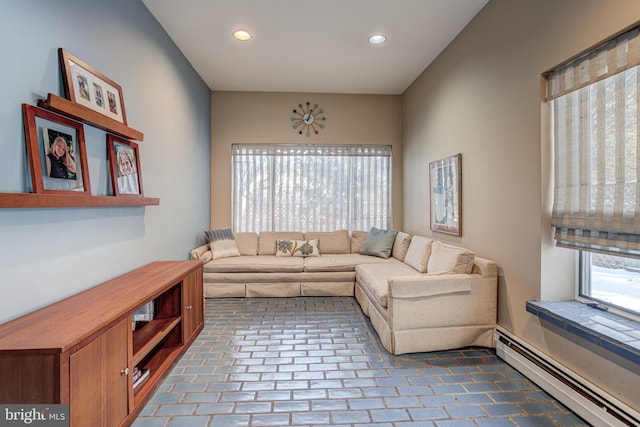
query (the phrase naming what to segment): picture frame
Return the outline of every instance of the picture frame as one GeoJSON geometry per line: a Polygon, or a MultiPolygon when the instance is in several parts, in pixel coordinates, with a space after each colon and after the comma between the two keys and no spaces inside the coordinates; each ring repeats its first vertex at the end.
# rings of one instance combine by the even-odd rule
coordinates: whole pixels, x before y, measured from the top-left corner
{"type": "Polygon", "coordinates": [[[91,191],[85,143],[84,129],[82,124],[44,109],[27,104],[23,104],[23,116],[26,142],[33,193],[67,193],[71,192],[90,195],[91,191]]]}
{"type": "Polygon", "coordinates": [[[59,48],[59,53],[65,97],[71,101],[89,108],[123,124],[127,124],[123,93],[121,86],[63,48],[59,48]]]}
{"type": "Polygon", "coordinates": [[[430,193],[431,231],[444,233],[461,236],[461,153],[440,160],[429,162],[430,193]]]}
{"type": "Polygon", "coordinates": [[[139,149],[137,143],[127,140],[121,138],[111,134],[107,134],[107,139],[108,155],[110,166],[110,177],[114,196],[144,196],[142,181],[139,149]]]}

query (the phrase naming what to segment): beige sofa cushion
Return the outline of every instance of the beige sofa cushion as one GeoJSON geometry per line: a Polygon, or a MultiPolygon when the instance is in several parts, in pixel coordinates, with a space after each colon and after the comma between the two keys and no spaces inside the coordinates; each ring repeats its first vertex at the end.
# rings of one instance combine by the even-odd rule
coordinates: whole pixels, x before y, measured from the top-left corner
{"type": "Polygon", "coordinates": [[[369,256],[357,254],[346,254],[328,255],[322,254],[320,257],[306,258],[304,264],[304,272],[328,272],[351,271],[355,271],[356,266],[362,264],[381,263],[385,264],[394,263],[399,263],[399,261],[394,258],[385,259],[369,256]]]}
{"type": "Polygon", "coordinates": [[[427,271],[427,267],[430,257],[433,240],[425,237],[416,235],[412,237],[411,241],[404,260],[405,264],[410,266],[420,273],[424,273],[427,271]]]}
{"type": "Polygon", "coordinates": [[[266,273],[281,272],[303,272],[303,258],[297,257],[287,257],[265,256],[258,255],[256,256],[246,256],[215,259],[203,265],[204,272],[210,273],[217,272],[231,272],[235,273],[254,272],[266,273]]]}
{"type": "Polygon", "coordinates": [[[392,256],[400,261],[404,261],[407,252],[411,241],[411,237],[409,234],[399,231],[394,242],[392,252],[392,256]]]}
{"type": "Polygon", "coordinates": [[[312,240],[319,239],[319,249],[321,254],[346,254],[350,253],[350,244],[348,230],[338,230],[333,232],[307,232],[303,235],[305,240],[312,240]]]}
{"type": "Polygon", "coordinates": [[[438,273],[460,273],[464,274],[471,273],[474,263],[474,253],[465,249],[453,246],[447,245],[441,242],[434,242],[432,245],[431,253],[427,267],[427,272],[431,274],[438,273]]]}
{"type": "Polygon", "coordinates": [[[391,263],[363,264],[356,266],[356,275],[357,279],[367,293],[379,303],[383,307],[387,308],[388,286],[388,281],[391,277],[398,276],[403,276],[420,275],[417,271],[411,267],[401,262],[393,262],[391,263]]]}
{"type": "Polygon", "coordinates": [[[303,232],[274,232],[264,231],[260,233],[258,243],[258,255],[276,255],[276,240],[303,240],[304,236],[303,232]]]}
{"type": "Polygon", "coordinates": [[[257,255],[258,251],[258,237],[257,233],[253,232],[234,232],[234,236],[240,255],[246,255],[253,256],[257,255]]]}
{"type": "Polygon", "coordinates": [[[351,235],[351,253],[356,253],[357,255],[360,251],[366,239],[366,237],[368,233],[367,231],[353,231],[351,235]]]}

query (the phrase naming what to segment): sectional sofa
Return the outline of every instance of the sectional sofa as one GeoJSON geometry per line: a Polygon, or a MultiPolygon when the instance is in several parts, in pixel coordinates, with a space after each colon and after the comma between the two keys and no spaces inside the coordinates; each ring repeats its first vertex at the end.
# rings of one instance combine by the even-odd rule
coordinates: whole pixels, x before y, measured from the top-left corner
{"type": "Polygon", "coordinates": [[[434,351],[471,346],[491,347],[497,318],[497,265],[492,261],[475,256],[473,252],[424,237],[400,232],[395,233],[391,239],[386,235],[387,248],[380,251],[380,240],[371,244],[373,232],[339,230],[334,232],[283,232],[233,233],[229,231],[220,251],[220,240],[190,250],[189,259],[200,260],[204,263],[204,290],[206,298],[239,297],[350,296],[354,296],[379,336],[384,348],[394,354],[434,351]]]}

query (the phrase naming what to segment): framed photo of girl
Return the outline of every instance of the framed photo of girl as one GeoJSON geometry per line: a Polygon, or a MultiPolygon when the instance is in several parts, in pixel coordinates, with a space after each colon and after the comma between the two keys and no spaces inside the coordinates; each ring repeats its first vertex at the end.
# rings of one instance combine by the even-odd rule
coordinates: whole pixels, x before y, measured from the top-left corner
{"type": "Polygon", "coordinates": [[[23,115],[25,134],[33,193],[60,193],[69,192],[91,194],[90,184],[86,153],[84,132],[82,124],[44,109],[23,103],[23,115]]]}
{"type": "Polygon", "coordinates": [[[122,88],[115,82],[61,47],[59,53],[65,93],[66,98],[126,125],[127,125],[122,88]]]}
{"type": "Polygon", "coordinates": [[[111,174],[111,182],[114,196],[143,196],[143,189],[138,144],[118,137],[108,133],[107,138],[108,154],[111,174]]]}

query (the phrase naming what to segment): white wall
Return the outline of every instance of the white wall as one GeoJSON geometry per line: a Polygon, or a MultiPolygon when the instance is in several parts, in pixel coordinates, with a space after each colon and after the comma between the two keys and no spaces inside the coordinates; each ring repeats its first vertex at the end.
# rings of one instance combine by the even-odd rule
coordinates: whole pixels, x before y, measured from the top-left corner
{"type": "Polygon", "coordinates": [[[458,152],[462,153],[462,237],[454,238],[433,232],[434,237],[468,247],[480,255],[497,261],[501,269],[499,293],[499,323],[524,339],[634,407],[640,407],[637,386],[640,382],[640,367],[625,365],[610,354],[587,351],[576,337],[561,337],[541,326],[539,320],[525,311],[526,301],[544,298],[572,298],[574,294],[574,257],[572,251],[552,247],[548,214],[550,163],[547,113],[541,92],[541,73],[640,20],[640,1],[630,0],[491,0],[454,41],[403,95],[404,175],[404,223],[406,231],[429,235],[429,197],[423,186],[428,181],[427,168],[429,162],[458,152]]]}
{"type": "MultiPolygon", "coordinates": [[[[25,192],[29,187],[21,109],[21,103],[34,104],[50,92],[63,96],[57,49],[62,46],[122,86],[129,126],[144,132],[144,141],[139,144],[145,195],[160,198],[160,206],[134,207],[48,209],[0,209],[0,323],[16,317],[155,260],[164,259],[185,259],[209,224],[210,91],[145,7],[139,0],[31,0],[3,1],[0,16],[0,55],[3,59],[0,78],[0,192],[25,192]]],[[[92,194],[107,195],[108,169],[105,133],[85,125],[92,194]]]]}

